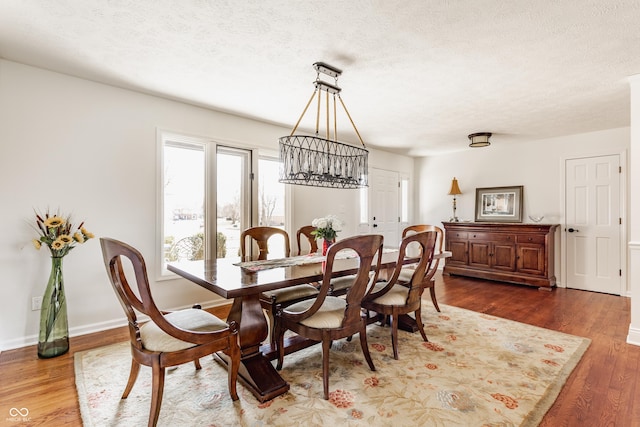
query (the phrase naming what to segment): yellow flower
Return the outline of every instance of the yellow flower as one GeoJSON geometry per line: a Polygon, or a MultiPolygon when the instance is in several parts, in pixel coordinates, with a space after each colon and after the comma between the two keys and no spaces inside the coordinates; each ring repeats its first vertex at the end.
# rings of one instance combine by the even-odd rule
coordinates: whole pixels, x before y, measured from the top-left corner
{"type": "Polygon", "coordinates": [[[66,235],[60,235],[58,238],[58,240],[62,241],[64,244],[68,244],[72,242],[73,240],[71,237],[71,236],[64,234],[66,235]]]}
{"type": "Polygon", "coordinates": [[[57,239],[51,243],[51,248],[55,250],[59,250],[65,247],[65,243],[59,239],[57,239]]]}
{"type": "Polygon", "coordinates": [[[37,239],[32,239],[32,242],[35,248],[38,250],[41,248],[41,242],[37,239]]]}
{"type": "Polygon", "coordinates": [[[81,229],[80,229],[82,233],[86,239],[90,239],[95,237],[94,234],[88,231],[87,230],[85,227],[81,227],[81,229]]]}
{"type": "Polygon", "coordinates": [[[65,222],[66,221],[62,218],[57,216],[53,216],[49,218],[48,218],[44,221],[44,225],[49,228],[56,228],[64,224],[65,222]]]}
{"type": "Polygon", "coordinates": [[[83,235],[81,232],[77,232],[73,235],[73,239],[80,243],[84,243],[85,240],[83,235]]]}

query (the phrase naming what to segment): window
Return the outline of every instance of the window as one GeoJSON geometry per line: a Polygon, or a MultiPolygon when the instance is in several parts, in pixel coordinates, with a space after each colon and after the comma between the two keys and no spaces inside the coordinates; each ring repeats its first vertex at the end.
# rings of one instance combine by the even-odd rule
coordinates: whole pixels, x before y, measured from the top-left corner
{"type": "MultiPolygon", "coordinates": [[[[261,157],[258,162],[254,161],[254,150],[218,144],[210,140],[159,131],[159,216],[158,234],[160,257],[159,277],[171,275],[166,268],[167,263],[184,259],[203,259],[212,253],[218,258],[238,258],[240,254],[240,232],[253,225],[269,225],[283,228],[286,223],[285,185],[278,183],[278,160],[270,157],[261,157]],[[257,183],[251,180],[256,175],[257,183]],[[258,173],[252,173],[257,166],[258,173]]],[[[283,243],[274,242],[273,255],[278,254],[283,243]]]]}

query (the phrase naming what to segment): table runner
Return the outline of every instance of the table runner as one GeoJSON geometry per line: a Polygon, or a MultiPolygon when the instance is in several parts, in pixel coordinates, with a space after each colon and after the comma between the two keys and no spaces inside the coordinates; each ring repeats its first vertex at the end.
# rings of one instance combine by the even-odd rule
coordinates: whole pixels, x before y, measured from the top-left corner
{"type": "MultiPolygon", "coordinates": [[[[290,266],[320,263],[326,261],[326,256],[320,255],[316,253],[312,253],[312,254],[282,258],[267,260],[262,260],[239,262],[232,264],[250,271],[259,271],[263,270],[290,266]]],[[[357,253],[349,248],[345,250],[341,251],[336,255],[335,259],[344,259],[355,258],[357,257],[357,253]]],[[[399,249],[392,249],[384,248],[383,253],[397,252],[399,249]]]]}

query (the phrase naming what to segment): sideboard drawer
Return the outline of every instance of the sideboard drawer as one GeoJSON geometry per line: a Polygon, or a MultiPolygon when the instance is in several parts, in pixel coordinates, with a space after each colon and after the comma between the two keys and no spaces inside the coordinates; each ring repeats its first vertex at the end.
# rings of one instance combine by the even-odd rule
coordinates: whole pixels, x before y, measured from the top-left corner
{"type": "Polygon", "coordinates": [[[541,235],[517,235],[516,238],[517,239],[517,243],[527,243],[544,244],[545,242],[545,236],[541,235]]]}
{"type": "Polygon", "coordinates": [[[450,238],[461,239],[462,239],[466,240],[468,237],[468,233],[466,232],[462,232],[454,231],[456,232],[451,232],[449,235],[450,238]]]}
{"type": "Polygon", "coordinates": [[[484,241],[499,242],[503,243],[508,242],[515,243],[515,238],[512,234],[500,233],[473,232],[469,232],[469,241],[484,241]]]}
{"type": "Polygon", "coordinates": [[[474,232],[470,232],[468,236],[469,240],[493,240],[494,237],[492,233],[474,232]]]}

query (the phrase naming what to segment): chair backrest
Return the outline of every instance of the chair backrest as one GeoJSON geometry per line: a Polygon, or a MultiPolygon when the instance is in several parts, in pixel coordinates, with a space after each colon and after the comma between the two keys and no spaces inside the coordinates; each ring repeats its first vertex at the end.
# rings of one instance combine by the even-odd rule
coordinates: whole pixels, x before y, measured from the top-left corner
{"type": "MultiPolygon", "coordinates": [[[[403,238],[411,234],[428,231],[435,231],[437,234],[437,240],[435,244],[435,253],[441,253],[443,249],[444,239],[444,233],[441,227],[433,225],[419,224],[406,227],[401,234],[403,238]]],[[[425,280],[430,280],[433,276],[437,270],[439,263],[439,259],[435,259],[432,263],[430,269],[426,273],[425,280]]]]}
{"type": "Polygon", "coordinates": [[[377,280],[378,274],[378,269],[381,262],[383,249],[383,236],[370,234],[345,238],[331,245],[327,253],[325,268],[323,279],[318,296],[314,304],[308,311],[311,313],[315,312],[321,305],[329,291],[331,283],[331,279],[335,257],[338,252],[347,249],[351,249],[357,253],[359,260],[358,271],[352,285],[349,289],[345,297],[347,302],[343,325],[354,324],[360,321],[361,317],[361,303],[364,296],[371,286],[377,280]],[[370,276],[371,268],[375,259],[377,258],[374,277],[370,276]]]}
{"type": "Polygon", "coordinates": [[[153,300],[150,290],[145,261],[140,252],[127,244],[113,239],[105,238],[100,238],[103,258],[111,284],[128,318],[129,330],[132,342],[138,344],[141,350],[142,346],[139,337],[137,319],[135,310],[148,316],[153,320],[163,316],[153,300]],[[127,259],[131,264],[133,271],[133,278],[136,293],[128,281],[122,259],[127,259]]]}
{"type": "Polygon", "coordinates": [[[268,241],[272,236],[277,234],[282,236],[284,240],[284,257],[290,257],[290,240],[287,232],[279,228],[260,226],[246,229],[241,234],[240,241],[242,261],[257,260],[266,260],[269,252],[268,247],[268,241]],[[258,256],[250,256],[247,252],[246,238],[248,237],[252,238],[251,242],[255,241],[259,249],[258,256]]]}
{"type": "Polygon", "coordinates": [[[308,253],[316,253],[318,250],[318,245],[315,236],[311,233],[317,229],[311,225],[306,225],[308,226],[303,226],[297,230],[296,236],[296,240],[298,249],[297,255],[301,255],[302,250],[301,243],[301,236],[304,235],[309,243],[310,249],[308,253]]]}

